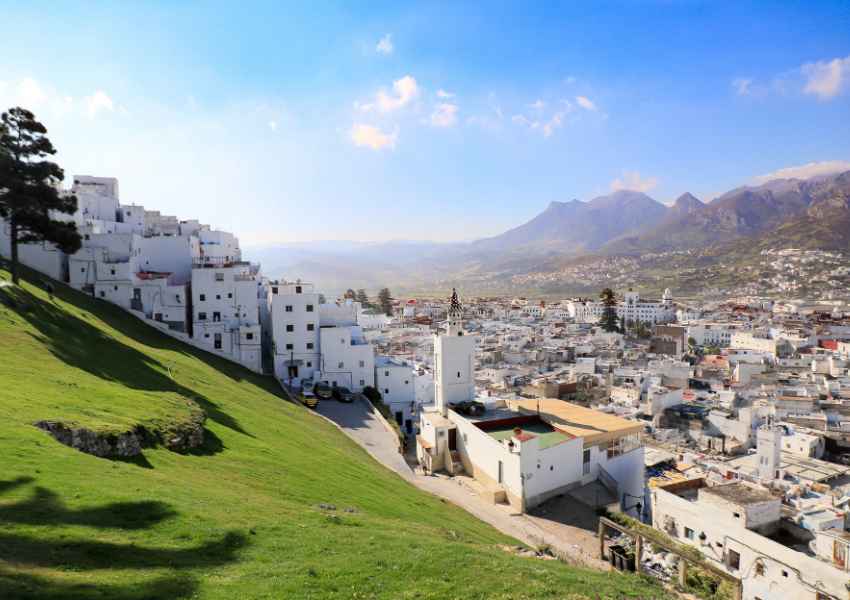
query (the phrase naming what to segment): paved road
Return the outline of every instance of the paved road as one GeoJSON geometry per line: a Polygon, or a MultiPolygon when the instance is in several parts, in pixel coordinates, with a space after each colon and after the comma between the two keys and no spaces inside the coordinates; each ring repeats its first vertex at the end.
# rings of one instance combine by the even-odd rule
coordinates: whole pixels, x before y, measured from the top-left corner
{"type": "Polygon", "coordinates": [[[344,431],[384,466],[394,471],[407,480],[412,480],[414,476],[413,472],[403,457],[398,451],[398,445],[396,435],[389,432],[379,419],[376,411],[365,401],[356,400],[351,403],[342,403],[333,399],[319,401],[316,411],[339,425],[344,431]]]}
{"type": "MultiPolygon", "coordinates": [[[[319,401],[317,412],[336,423],[348,435],[382,464],[421,489],[443,498],[464,509],[502,532],[531,546],[538,546],[545,543],[551,546],[567,559],[577,563],[608,570],[609,564],[599,560],[595,555],[598,542],[588,524],[550,520],[547,515],[533,516],[516,513],[511,507],[487,502],[479,495],[478,482],[467,476],[450,477],[442,475],[424,475],[419,468],[411,467],[398,450],[395,434],[387,430],[372,407],[366,402],[340,403],[334,400],[319,401]]],[[[553,506],[547,512],[556,513],[553,506]]]]}

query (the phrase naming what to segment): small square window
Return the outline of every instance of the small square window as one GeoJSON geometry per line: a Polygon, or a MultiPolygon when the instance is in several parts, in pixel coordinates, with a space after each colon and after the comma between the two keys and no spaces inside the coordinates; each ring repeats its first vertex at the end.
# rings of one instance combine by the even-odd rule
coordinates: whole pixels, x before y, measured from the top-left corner
{"type": "Polygon", "coordinates": [[[293,312],[293,306],[291,305],[286,305],[285,308],[285,312],[293,312]]]}
{"type": "Polygon", "coordinates": [[[389,377],[389,371],[384,370],[386,371],[384,373],[385,377],[389,377]]]}
{"type": "Polygon", "coordinates": [[[684,532],[684,536],[688,539],[693,540],[694,538],[694,532],[691,528],[685,527],[684,532]]]}
{"type": "Polygon", "coordinates": [[[203,321],[206,320],[206,313],[204,312],[199,312],[198,315],[198,319],[199,321],[203,321]]]}
{"type": "Polygon", "coordinates": [[[114,291],[117,291],[118,290],[118,286],[117,285],[113,287],[114,291]]]}
{"type": "Polygon", "coordinates": [[[253,340],[254,336],[255,335],[251,332],[247,332],[249,333],[246,333],[246,339],[249,340],[253,340]]]}
{"type": "Polygon", "coordinates": [[[287,324],[286,327],[286,332],[294,332],[294,325],[292,324],[287,324]]]}
{"type": "Polygon", "coordinates": [[[307,331],[314,331],[315,327],[316,326],[312,323],[308,323],[306,326],[307,331]]]}
{"type": "Polygon", "coordinates": [[[278,288],[277,286],[273,286],[272,289],[272,294],[277,295],[278,293],[278,288]]]}
{"type": "Polygon", "coordinates": [[[312,343],[308,343],[307,342],[306,347],[308,350],[312,350],[314,348],[314,344],[312,343]]]}
{"type": "Polygon", "coordinates": [[[307,304],[306,307],[306,311],[309,312],[313,312],[314,310],[314,306],[311,304],[307,304]]]}
{"type": "Polygon", "coordinates": [[[220,294],[216,294],[216,300],[221,300],[221,296],[220,294]]]}
{"type": "Polygon", "coordinates": [[[338,364],[338,368],[341,369],[345,368],[344,367],[344,362],[342,361],[341,360],[338,364]]]}
{"type": "Polygon", "coordinates": [[[218,282],[223,282],[224,280],[224,273],[216,273],[215,276],[215,280],[218,282]]]}
{"type": "Polygon", "coordinates": [[[232,299],[233,296],[232,293],[228,293],[227,296],[228,299],[232,299]]]}
{"type": "Polygon", "coordinates": [[[199,297],[199,301],[205,301],[205,294],[200,294],[199,297]]]}
{"type": "Polygon", "coordinates": [[[288,342],[285,346],[285,349],[288,350],[293,350],[293,344],[289,343],[288,342]]]}
{"type": "Polygon", "coordinates": [[[365,386],[365,380],[361,379],[359,382],[360,387],[361,386],[365,386]]]}
{"type": "Polygon", "coordinates": [[[296,286],[295,291],[296,294],[301,294],[302,292],[302,286],[296,286]]]}
{"type": "Polygon", "coordinates": [[[105,291],[101,290],[100,293],[100,297],[103,298],[105,297],[105,291]]]}
{"type": "Polygon", "coordinates": [[[387,388],[385,388],[384,393],[385,395],[389,395],[389,389],[387,388]]]}
{"type": "Polygon", "coordinates": [[[306,364],[307,367],[310,368],[312,367],[312,363],[311,361],[307,361],[306,364]]]}

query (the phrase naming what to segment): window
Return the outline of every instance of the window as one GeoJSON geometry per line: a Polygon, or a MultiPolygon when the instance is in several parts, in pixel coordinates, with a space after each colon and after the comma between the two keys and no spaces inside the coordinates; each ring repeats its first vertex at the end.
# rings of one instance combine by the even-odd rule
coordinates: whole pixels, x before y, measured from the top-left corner
{"type": "Polygon", "coordinates": [[[204,336],[205,338],[209,338],[210,336],[209,332],[208,334],[207,332],[204,336]]]}
{"type": "Polygon", "coordinates": [[[288,342],[285,346],[285,349],[288,350],[293,350],[293,344],[289,343],[288,342]]]}
{"type": "Polygon", "coordinates": [[[314,310],[314,306],[311,304],[307,304],[306,307],[306,311],[309,312],[313,312],[314,310]]]}
{"type": "Polygon", "coordinates": [[[111,276],[112,275],[115,275],[116,273],[114,268],[113,267],[110,271],[111,276]]]}
{"type": "Polygon", "coordinates": [[[345,344],[345,339],[343,338],[340,339],[341,344],[345,345],[343,344],[345,344]]]}
{"type": "Polygon", "coordinates": [[[727,563],[729,568],[737,571],[740,567],[740,554],[735,551],[730,549],[728,552],[728,556],[727,563]]]}
{"type": "Polygon", "coordinates": [[[389,377],[389,371],[385,370],[384,374],[386,376],[384,377],[389,377]]]}
{"type": "Polygon", "coordinates": [[[365,380],[361,379],[360,378],[359,385],[362,386],[360,387],[365,386],[365,380]]]}
{"type": "Polygon", "coordinates": [[[759,561],[756,562],[755,567],[755,575],[758,576],[763,576],[765,573],[765,566],[763,562],[759,560],[759,561]]]}
{"type": "Polygon", "coordinates": [[[295,291],[296,294],[301,294],[302,292],[302,286],[296,286],[295,291]]]}
{"type": "Polygon", "coordinates": [[[360,362],[359,360],[359,366],[360,368],[364,368],[365,366],[365,361],[361,360],[360,362]]]}
{"type": "Polygon", "coordinates": [[[253,340],[254,336],[255,335],[251,332],[247,332],[246,335],[246,339],[249,340],[253,340]]]}
{"type": "Polygon", "coordinates": [[[287,324],[286,327],[286,332],[294,332],[294,325],[292,324],[287,324]]]}
{"type": "Polygon", "coordinates": [[[461,378],[461,372],[457,372],[457,378],[461,378]]]}
{"type": "Polygon", "coordinates": [[[81,270],[82,273],[85,273],[86,269],[85,267],[82,267],[81,270]]]}
{"type": "Polygon", "coordinates": [[[221,316],[220,312],[216,311],[217,312],[213,312],[212,319],[215,322],[220,322],[221,320],[221,316]]]}
{"type": "Polygon", "coordinates": [[[688,539],[693,540],[694,538],[694,532],[691,528],[685,527],[684,532],[684,536],[688,539]]]}
{"type": "Polygon", "coordinates": [[[385,395],[389,395],[389,393],[390,393],[388,388],[386,388],[385,387],[384,392],[385,395]]]}
{"type": "Polygon", "coordinates": [[[312,343],[308,343],[307,342],[306,347],[308,350],[312,350],[314,348],[314,344],[312,343]]]}
{"type": "Polygon", "coordinates": [[[215,273],[215,281],[219,282],[223,282],[224,280],[224,273],[220,273],[219,272],[215,273]]]}
{"type": "Polygon", "coordinates": [[[113,287],[114,291],[117,291],[118,290],[118,286],[117,285],[113,287]]]}
{"type": "Polygon", "coordinates": [[[315,327],[316,326],[312,323],[308,323],[306,326],[307,331],[314,331],[315,327]]]}
{"type": "Polygon", "coordinates": [[[221,349],[222,347],[222,337],[220,333],[216,333],[215,335],[214,333],[214,348],[217,349],[221,349]]]}
{"type": "Polygon", "coordinates": [[[285,308],[285,312],[293,312],[293,306],[291,305],[286,305],[285,308]]]}
{"type": "Polygon", "coordinates": [[[277,295],[278,293],[278,288],[277,286],[273,286],[272,289],[272,294],[277,295]]]}
{"type": "Polygon", "coordinates": [[[232,299],[232,293],[228,293],[227,296],[228,299],[232,299]]]}
{"type": "Polygon", "coordinates": [[[206,320],[206,313],[204,312],[199,312],[198,315],[198,319],[199,321],[203,321],[206,320]]]}
{"type": "Polygon", "coordinates": [[[341,360],[338,364],[338,368],[341,369],[345,368],[344,367],[344,362],[342,361],[341,360]]]}
{"type": "Polygon", "coordinates": [[[221,300],[221,296],[220,294],[216,294],[216,300],[221,300]]]}
{"type": "Polygon", "coordinates": [[[583,474],[586,475],[590,473],[590,466],[591,450],[592,449],[588,448],[583,450],[583,474]]]}
{"type": "Polygon", "coordinates": [[[101,290],[100,293],[100,297],[103,298],[105,297],[105,291],[101,290]]]}
{"type": "Polygon", "coordinates": [[[740,518],[740,513],[734,512],[733,515],[733,517],[737,519],[740,518]]]}
{"type": "Polygon", "coordinates": [[[199,301],[205,301],[205,294],[200,294],[199,297],[199,301]]]}
{"type": "Polygon", "coordinates": [[[788,577],[788,572],[786,570],[782,570],[782,576],[786,578],[788,577]]]}
{"type": "Polygon", "coordinates": [[[311,361],[307,361],[306,363],[306,367],[310,368],[312,367],[312,363],[311,361]]]}

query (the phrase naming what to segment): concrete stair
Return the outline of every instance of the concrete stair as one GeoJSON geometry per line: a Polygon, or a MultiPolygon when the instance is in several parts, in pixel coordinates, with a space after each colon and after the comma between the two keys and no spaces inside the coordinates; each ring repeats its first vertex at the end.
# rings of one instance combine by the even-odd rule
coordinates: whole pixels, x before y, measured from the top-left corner
{"type": "Polygon", "coordinates": [[[619,511],[619,502],[617,497],[608,488],[598,481],[594,481],[568,492],[571,497],[581,503],[593,509],[606,507],[610,510],[615,511],[619,511]]]}

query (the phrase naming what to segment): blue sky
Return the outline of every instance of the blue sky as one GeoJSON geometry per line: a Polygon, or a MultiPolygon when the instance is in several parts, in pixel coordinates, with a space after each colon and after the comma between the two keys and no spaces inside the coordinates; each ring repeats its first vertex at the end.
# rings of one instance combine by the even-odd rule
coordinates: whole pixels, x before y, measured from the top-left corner
{"type": "Polygon", "coordinates": [[[640,189],[665,202],[688,190],[704,200],[782,169],[794,176],[842,167],[850,158],[850,5],[846,2],[768,2],[408,3],[150,2],[29,2],[0,2],[6,26],[0,39],[0,106],[24,103],[47,125],[66,172],[119,177],[123,200],[234,231],[246,245],[308,240],[467,239],[498,233],[535,215],[553,200],[588,199],[620,187],[640,189]]]}

